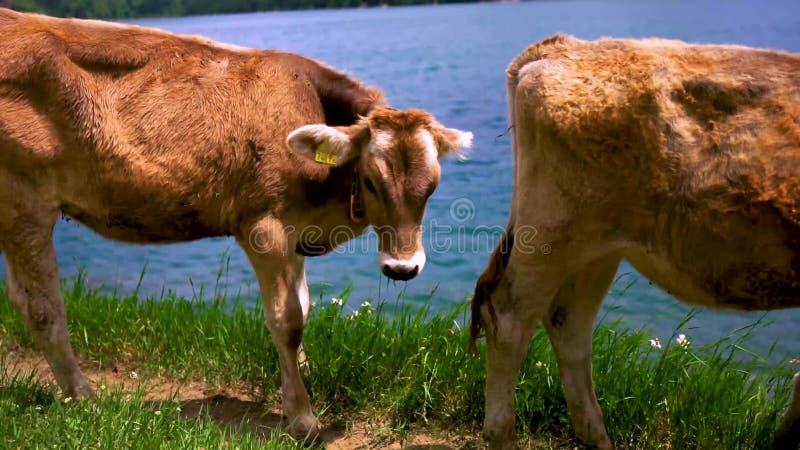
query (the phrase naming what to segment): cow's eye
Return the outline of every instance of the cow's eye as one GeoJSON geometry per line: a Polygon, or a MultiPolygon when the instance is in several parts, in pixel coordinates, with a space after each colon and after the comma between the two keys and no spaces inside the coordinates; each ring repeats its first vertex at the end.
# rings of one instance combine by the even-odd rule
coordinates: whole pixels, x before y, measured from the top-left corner
{"type": "Polygon", "coordinates": [[[369,178],[365,178],[365,180],[364,182],[367,189],[367,190],[373,194],[377,193],[376,192],[376,189],[373,183],[369,178]]]}

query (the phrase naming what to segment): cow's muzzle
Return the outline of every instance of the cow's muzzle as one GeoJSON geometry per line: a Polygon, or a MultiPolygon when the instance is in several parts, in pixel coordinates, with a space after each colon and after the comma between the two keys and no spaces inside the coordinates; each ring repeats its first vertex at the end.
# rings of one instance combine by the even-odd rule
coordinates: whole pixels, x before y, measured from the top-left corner
{"type": "Polygon", "coordinates": [[[386,253],[381,252],[379,256],[379,265],[382,273],[393,280],[405,281],[415,278],[422,270],[425,263],[425,253],[422,251],[417,251],[410,259],[401,259],[393,257],[386,253]]]}

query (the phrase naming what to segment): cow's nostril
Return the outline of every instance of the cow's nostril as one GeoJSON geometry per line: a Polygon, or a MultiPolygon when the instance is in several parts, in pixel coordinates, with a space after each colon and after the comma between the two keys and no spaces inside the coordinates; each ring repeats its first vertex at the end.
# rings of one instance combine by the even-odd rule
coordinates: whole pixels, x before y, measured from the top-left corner
{"type": "Polygon", "coordinates": [[[395,268],[388,265],[383,265],[381,269],[384,275],[394,280],[405,281],[409,280],[415,277],[419,272],[419,267],[417,264],[413,269],[407,270],[403,268],[395,268]]]}

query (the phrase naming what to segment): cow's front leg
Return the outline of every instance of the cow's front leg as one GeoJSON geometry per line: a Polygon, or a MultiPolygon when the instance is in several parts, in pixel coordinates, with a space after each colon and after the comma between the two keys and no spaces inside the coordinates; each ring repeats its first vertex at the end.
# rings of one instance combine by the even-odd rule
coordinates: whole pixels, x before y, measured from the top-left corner
{"type": "Polygon", "coordinates": [[[57,264],[52,241],[52,220],[42,220],[40,216],[32,214],[19,221],[16,227],[5,230],[0,227],[0,237],[5,254],[7,273],[7,294],[9,299],[19,312],[25,321],[34,343],[43,353],[64,396],[75,398],[89,397],[94,395],[92,388],[81,372],[76,357],[70,344],[63,299],[61,292],[57,264]]]}
{"type": "MultiPolygon", "coordinates": [[[[303,327],[307,325],[310,313],[310,297],[307,284],[304,268],[301,271],[301,278],[298,285],[298,297],[300,301],[303,313],[303,327]]],[[[301,368],[307,371],[308,367],[308,359],[301,343],[298,349],[298,362],[301,368]]],[[[304,258],[298,255],[301,260],[301,265],[304,258]]]]}
{"type": "Polygon", "coordinates": [[[796,373],[793,379],[793,386],[789,401],[789,405],[776,432],[774,446],[775,450],[795,450],[800,448],[800,373],[796,373]]]}
{"type": "MultiPolygon", "coordinates": [[[[265,313],[266,323],[278,353],[281,373],[282,407],[286,431],[297,437],[313,439],[318,434],[319,424],[313,413],[308,394],[301,377],[299,364],[303,331],[309,308],[308,290],[305,279],[303,257],[291,252],[275,251],[271,248],[260,247],[256,241],[243,245],[254,268],[259,282],[265,313]]],[[[270,237],[271,246],[283,238],[270,237]]],[[[287,248],[285,242],[279,247],[287,248]]]]}

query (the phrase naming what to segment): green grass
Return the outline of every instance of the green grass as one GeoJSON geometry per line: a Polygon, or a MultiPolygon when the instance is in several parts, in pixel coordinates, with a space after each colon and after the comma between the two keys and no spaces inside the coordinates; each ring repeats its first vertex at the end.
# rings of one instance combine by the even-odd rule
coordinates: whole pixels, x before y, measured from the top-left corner
{"type": "MultiPolygon", "coordinates": [[[[357,316],[345,314],[341,307],[327,302],[316,306],[303,338],[309,361],[306,384],[323,421],[343,424],[357,416],[385,424],[392,438],[412,430],[448,430],[477,437],[483,415],[484,357],[475,358],[467,352],[468,332],[463,329],[467,303],[462,302],[441,313],[393,307],[393,315],[385,314],[382,307],[361,309],[357,316]]],[[[652,449],[668,448],[729,449],[767,448],[778,418],[787,401],[790,367],[769,367],[761,358],[751,358],[742,347],[755,326],[705,348],[682,347],[664,338],[662,350],[651,347],[648,334],[625,329],[622,324],[598,327],[595,333],[594,377],[610,435],[619,448],[652,449]]],[[[64,287],[73,346],[83,359],[108,368],[123,362],[145,372],[178,379],[204,379],[213,384],[245,383],[260,389],[269,401],[276,401],[280,382],[276,352],[264,326],[262,310],[219,299],[207,302],[170,298],[158,299],[122,298],[86,287],[79,278],[64,287]]],[[[96,401],[63,403],[46,387],[37,386],[29,379],[14,379],[0,370],[0,447],[48,447],[54,444],[68,448],[107,446],[147,448],[216,448],[226,442],[235,447],[292,448],[298,444],[279,433],[267,442],[244,430],[229,433],[209,419],[183,420],[177,415],[178,402],[148,403],[139,395],[103,392],[96,401]]],[[[555,362],[544,333],[536,333],[517,388],[518,428],[526,440],[549,448],[574,442],[555,362]]],[[[9,302],[0,294],[0,349],[16,343],[25,351],[31,347],[30,338],[9,302]]]]}
{"type": "Polygon", "coordinates": [[[145,401],[140,390],[133,394],[118,392],[100,392],[97,399],[78,402],[56,399],[54,389],[37,385],[29,378],[11,377],[0,368],[0,448],[58,448],[69,449],[92,448],[135,448],[139,449],[208,448],[254,448],[277,449],[299,447],[292,438],[276,432],[268,442],[261,441],[255,436],[244,432],[228,433],[207,418],[190,421],[179,419],[179,403],[169,401],[156,403],[145,401]]]}

